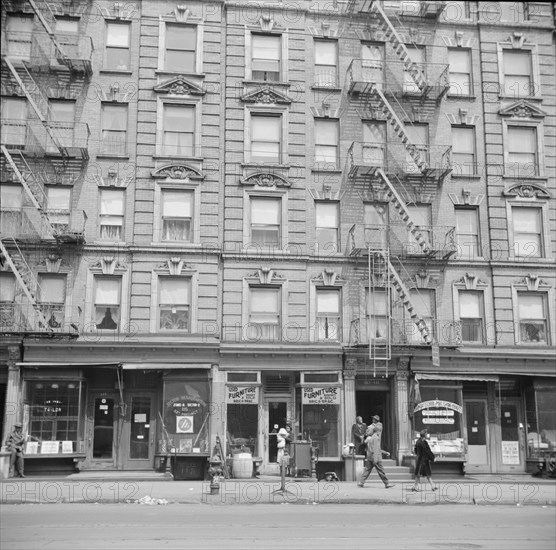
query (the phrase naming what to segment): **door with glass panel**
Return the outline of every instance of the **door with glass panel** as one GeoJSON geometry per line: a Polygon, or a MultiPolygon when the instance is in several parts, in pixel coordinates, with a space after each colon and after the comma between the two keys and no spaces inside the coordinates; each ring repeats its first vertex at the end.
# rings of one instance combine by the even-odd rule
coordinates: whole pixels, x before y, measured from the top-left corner
{"type": "Polygon", "coordinates": [[[116,450],[114,444],[116,440],[118,415],[118,404],[116,392],[111,391],[103,391],[89,393],[87,409],[86,438],[86,459],[84,465],[85,468],[103,469],[110,469],[115,468],[116,462],[116,450]]]}
{"type": "Polygon", "coordinates": [[[142,469],[152,469],[154,462],[154,451],[155,423],[156,419],[154,406],[156,394],[149,392],[132,392],[126,396],[126,408],[122,431],[122,448],[123,468],[135,470],[142,469]]]}
{"type": "Polygon", "coordinates": [[[486,472],[490,471],[489,441],[487,407],[487,399],[466,399],[464,403],[465,409],[467,433],[467,466],[470,471],[477,471],[486,472]]]}
{"type": "Polygon", "coordinates": [[[517,398],[503,398],[500,405],[500,438],[498,442],[498,472],[524,471],[524,465],[525,439],[523,420],[521,414],[521,401],[517,398]]]}
{"type": "Polygon", "coordinates": [[[263,422],[264,432],[263,436],[264,444],[263,470],[267,473],[279,473],[277,437],[278,431],[285,428],[286,424],[292,417],[292,402],[290,397],[277,397],[265,396],[264,411],[265,421],[263,422]]]}

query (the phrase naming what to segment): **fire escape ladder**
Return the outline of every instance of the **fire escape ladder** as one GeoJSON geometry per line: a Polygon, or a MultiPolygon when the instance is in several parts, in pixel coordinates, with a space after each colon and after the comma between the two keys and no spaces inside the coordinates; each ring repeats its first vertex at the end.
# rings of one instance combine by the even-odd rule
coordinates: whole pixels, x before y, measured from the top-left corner
{"type": "Polygon", "coordinates": [[[373,84],[373,93],[379,97],[382,105],[382,112],[388,121],[393,127],[396,134],[398,136],[414,162],[422,173],[426,172],[428,165],[418,148],[414,143],[412,143],[405,129],[404,124],[397,115],[393,107],[386,97],[383,91],[377,86],[373,84]]]}
{"type": "Polygon", "coordinates": [[[430,345],[432,344],[432,338],[428,328],[424,319],[421,318],[415,311],[415,307],[411,301],[409,291],[403,282],[400,276],[390,260],[385,257],[385,261],[387,262],[392,284],[404,306],[426,343],[430,345]]]}
{"type": "Polygon", "coordinates": [[[50,110],[47,99],[40,90],[39,86],[33,78],[25,65],[21,64],[21,69],[24,73],[25,78],[27,81],[27,86],[18,71],[14,66],[8,57],[4,56],[4,60],[10,71],[21,88],[34,111],[42,123],[49,137],[55,145],[62,157],[68,157],[68,152],[62,145],[54,129],[50,123],[50,110]],[[31,84],[32,92],[31,92],[29,84],[31,84]]]}
{"type": "Polygon", "coordinates": [[[412,220],[405,202],[399,194],[390,180],[386,175],[382,169],[378,169],[377,173],[386,185],[386,195],[414,238],[418,245],[425,254],[431,253],[432,249],[430,244],[422,233],[412,220]]]}
{"type": "Polygon", "coordinates": [[[30,289],[30,284],[40,292],[40,287],[37,280],[28,264],[25,260],[23,255],[14,238],[0,240],[0,251],[4,257],[8,265],[14,274],[19,285],[35,311],[38,318],[39,322],[45,330],[52,332],[52,327],[50,327],[33,293],[30,289]],[[5,245],[6,241],[17,250],[16,254],[10,255],[5,245]]]}
{"type": "Polygon", "coordinates": [[[379,26],[386,36],[392,45],[394,50],[402,62],[404,67],[418,87],[421,92],[425,93],[428,87],[427,82],[418,64],[412,61],[408,50],[396,29],[380,5],[379,1],[373,0],[370,4],[369,11],[378,17],[379,26]]]}

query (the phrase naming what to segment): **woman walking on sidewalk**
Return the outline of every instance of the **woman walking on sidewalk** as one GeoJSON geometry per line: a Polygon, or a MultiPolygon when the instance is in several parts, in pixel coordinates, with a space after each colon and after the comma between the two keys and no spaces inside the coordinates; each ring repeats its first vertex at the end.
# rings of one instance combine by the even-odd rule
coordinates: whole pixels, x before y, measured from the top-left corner
{"type": "Polygon", "coordinates": [[[435,456],[431,450],[429,445],[426,439],[428,435],[428,430],[425,429],[420,432],[420,438],[416,443],[414,451],[416,455],[415,476],[415,480],[414,485],[411,490],[413,491],[417,491],[421,476],[425,476],[429,482],[433,491],[437,489],[432,480],[431,463],[435,461],[435,456]]]}

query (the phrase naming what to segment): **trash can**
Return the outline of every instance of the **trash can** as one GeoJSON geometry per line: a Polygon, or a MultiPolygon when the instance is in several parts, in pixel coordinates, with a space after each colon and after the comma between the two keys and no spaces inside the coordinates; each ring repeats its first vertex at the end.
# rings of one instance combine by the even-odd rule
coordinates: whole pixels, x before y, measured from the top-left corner
{"type": "Polygon", "coordinates": [[[352,482],[356,482],[360,477],[364,469],[364,465],[365,455],[350,455],[344,458],[345,462],[345,481],[352,482]]]}

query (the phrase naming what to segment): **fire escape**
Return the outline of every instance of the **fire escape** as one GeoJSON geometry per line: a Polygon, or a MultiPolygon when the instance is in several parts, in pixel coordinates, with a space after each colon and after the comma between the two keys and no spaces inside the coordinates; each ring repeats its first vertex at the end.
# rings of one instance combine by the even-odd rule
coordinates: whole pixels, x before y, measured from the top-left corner
{"type": "Polygon", "coordinates": [[[72,319],[64,321],[64,306],[53,307],[44,301],[45,294],[31,265],[33,254],[40,253],[54,258],[61,255],[74,256],[75,247],[84,244],[85,212],[72,209],[70,203],[61,211],[52,206],[45,183],[61,189],[79,183],[83,176],[88,158],[89,125],[76,121],[75,113],[71,119],[57,120],[52,111],[50,100],[54,90],[62,91],[63,100],[83,97],[91,73],[92,39],[84,34],[80,22],[79,32],[65,34],[55,32],[57,19],[46,1],[28,0],[3,3],[3,9],[30,19],[33,32],[7,31],[3,33],[2,78],[4,95],[25,106],[16,121],[3,116],[0,149],[0,182],[9,197],[8,188],[22,193],[17,204],[3,204],[1,215],[0,251],[3,265],[7,265],[15,277],[16,286],[12,298],[1,303],[1,333],[45,334],[62,333],[77,336],[72,319]],[[36,21],[41,25],[38,32],[36,21]]]}
{"type": "MultiPolygon", "coordinates": [[[[368,213],[360,203],[358,219],[367,218],[364,223],[351,225],[345,253],[354,260],[351,270],[354,283],[348,291],[348,299],[352,315],[349,346],[355,348],[368,345],[370,360],[387,364],[392,355],[392,345],[438,346],[442,332],[442,344],[446,341],[445,331],[424,304],[426,300],[415,286],[415,265],[418,272],[433,264],[441,271],[455,251],[454,227],[440,227],[418,217],[421,202],[431,203],[451,170],[450,147],[429,143],[420,138],[419,123],[433,117],[449,89],[448,66],[413,60],[412,55],[419,49],[416,44],[408,44],[408,36],[399,17],[402,3],[361,0],[348,2],[347,22],[364,22],[386,42],[381,56],[372,54],[360,59],[353,59],[348,69],[342,95],[340,111],[344,117],[357,113],[362,125],[369,124],[370,130],[362,142],[353,142],[348,152],[343,177],[344,199],[354,204],[366,201],[383,206],[368,213]],[[359,283],[367,278],[368,293],[362,307],[359,283]],[[387,63],[385,50],[390,46],[400,61],[387,63]]],[[[415,10],[410,16],[434,21],[443,9],[443,2],[412,3],[415,10]]],[[[455,327],[448,336],[451,346],[458,341],[455,327]]]]}

